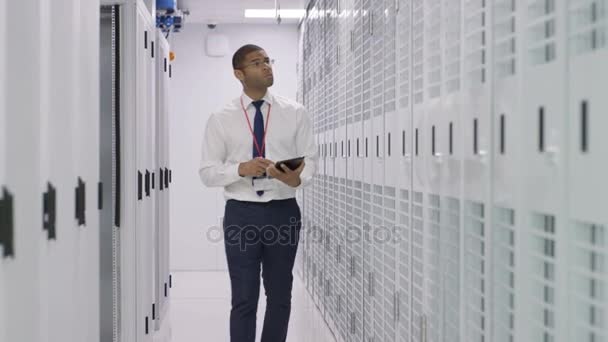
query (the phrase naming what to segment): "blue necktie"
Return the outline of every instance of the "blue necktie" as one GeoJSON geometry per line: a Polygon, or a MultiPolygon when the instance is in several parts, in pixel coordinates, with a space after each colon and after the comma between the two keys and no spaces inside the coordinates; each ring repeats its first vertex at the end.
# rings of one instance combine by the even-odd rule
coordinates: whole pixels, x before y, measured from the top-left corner
{"type": "MultiPolygon", "coordinates": [[[[263,115],[261,109],[262,104],[263,106],[264,100],[252,101],[252,104],[255,106],[256,110],[254,121],[254,135],[257,142],[257,146],[258,146],[262,149],[261,154],[263,155],[259,155],[257,148],[255,143],[253,143],[253,158],[260,157],[265,157],[265,147],[262,146],[264,138],[264,122],[263,115]]],[[[265,191],[257,191],[258,196],[262,196],[265,191]]]]}

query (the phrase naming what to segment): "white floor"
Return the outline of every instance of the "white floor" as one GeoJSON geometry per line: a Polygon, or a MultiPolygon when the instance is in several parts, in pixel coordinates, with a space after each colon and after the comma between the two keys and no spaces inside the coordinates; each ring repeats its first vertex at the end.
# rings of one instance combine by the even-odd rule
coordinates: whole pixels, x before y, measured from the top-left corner
{"type": "MultiPolygon", "coordinates": [[[[228,272],[172,272],[173,284],[171,295],[170,315],[172,342],[225,342],[229,342],[230,283],[228,272]]],[[[294,276],[294,286],[292,294],[292,309],[287,342],[335,342],[334,338],[298,276],[294,276]]],[[[261,331],[265,309],[265,297],[262,285],[257,317],[257,337],[256,342],[260,340],[261,331]]]]}

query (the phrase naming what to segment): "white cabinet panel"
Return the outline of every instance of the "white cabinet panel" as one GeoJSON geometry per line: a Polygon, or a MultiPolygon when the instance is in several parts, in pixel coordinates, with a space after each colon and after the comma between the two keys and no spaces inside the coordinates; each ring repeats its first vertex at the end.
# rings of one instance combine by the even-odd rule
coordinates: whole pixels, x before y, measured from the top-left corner
{"type": "Polygon", "coordinates": [[[99,217],[98,198],[99,170],[99,123],[100,119],[99,110],[99,48],[100,26],[99,22],[100,10],[99,6],[94,3],[86,2],[76,2],[75,6],[76,40],[74,47],[78,49],[75,56],[78,62],[74,64],[77,76],[75,96],[77,100],[74,116],[74,132],[76,151],[77,174],[82,178],[85,185],[85,194],[84,198],[86,221],[85,225],[78,230],[79,248],[76,256],[79,280],[77,316],[82,323],[82,339],[89,340],[95,340],[99,335],[99,289],[100,285],[99,266],[99,217]]]}
{"type": "Polygon", "coordinates": [[[0,258],[0,268],[2,275],[2,304],[0,309],[4,318],[2,337],[9,341],[39,341],[43,335],[41,331],[40,294],[40,263],[38,246],[41,240],[46,238],[42,233],[40,216],[42,211],[40,171],[40,161],[41,145],[40,137],[41,127],[40,51],[41,41],[41,7],[39,1],[3,2],[6,15],[3,23],[7,29],[3,52],[6,69],[2,76],[6,83],[4,105],[7,114],[4,119],[6,150],[3,163],[6,167],[1,191],[2,205],[2,244],[0,258]],[[20,13],[20,15],[7,15],[10,13],[20,13]],[[14,32],[19,27],[18,34],[14,32]]]}
{"type": "Polygon", "coordinates": [[[366,139],[364,135],[364,127],[363,123],[359,121],[352,124],[352,135],[353,145],[352,169],[350,175],[352,175],[352,179],[358,181],[363,181],[364,179],[363,175],[364,171],[366,147],[365,143],[366,139]]]}
{"type": "Polygon", "coordinates": [[[168,42],[164,38],[162,32],[157,31],[158,56],[156,63],[157,90],[156,95],[156,152],[157,158],[154,170],[157,180],[156,185],[157,191],[156,204],[158,209],[156,219],[156,240],[155,245],[157,251],[155,255],[156,263],[155,268],[157,272],[155,279],[155,300],[157,311],[157,331],[160,327],[162,320],[166,317],[168,306],[168,299],[165,293],[165,287],[169,280],[169,189],[165,187],[165,169],[169,169],[169,157],[168,153],[169,139],[168,131],[169,119],[169,91],[170,83],[169,71],[171,64],[169,53],[170,49],[168,42]]]}
{"type": "Polygon", "coordinates": [[[340,142],[336,133],[334,129],[330,129],[325,131],[325,140],[328,144],[329,155],[325,165],[325,171],[326,175],[333,177],[335,174],[335,165],[337,161],[340,151],[340,145],[339,147],[340,142]]]}
{"type": "MultiPolygon", "coordinates": [[[[6,123],[6,77],[0,78],[0,200],[3,200],[3,189],[5,189],[7,182],[6,176],[7,154],[6,123]]],[[[0,340],[7,340],[6,334],[7,314],[5,309],[6,305],[4,282],[0,282],[0,307],[4,308],[0,310],[0,340]]],[[[7,43],[5,14],[6,12],[5,6],[6,2],[0,3],[0,51],[7,51],[7,43]]],[[[7,74],[5,59],[6,61],[6,54],[0,52],[0,74],[5,75],[7,74]]],[[[6,279],[4,264],[3,251],[0,255],[0,279],[6,279]]],[[[3,246],[0,250],[3,250],[3,246]]]]}
{"type": "Polygon", "coordinates": [[[524,235],[522,237],[523,251],[530,251],[521,255],[521,264],[527,266],[527,270],[539,274],[533,279],[520,279],[528,290],[526,301],[540,304],[539,309],[528,312],[520,326],[523,339],[532,340],[539,338],[547,340],[566,341],[568,329],[568,311],[566,286],[568,277],[567,262],[567,243],[570,235],[565,217],[567,132],[566,127],[567,41],[566,2],[532,1],[525,8],[523,25],[525,29],[525,44],[523,64],[523,83],[524,87],[522,132],[524,148],[523,161],[525,168],[523,183],[524,190],[523,195],[525,211],[521,212],[524,235]],[[546,297],[542,292],[551,294],[546,297]]]}
{"type": "Polygon", "coordinates": [[[362,152],[363,180],[367,183],[373,183],[373,171],[374,147],[375,145],[373,139],[374,139],[372,123],[371,118],[362,122],[363,131],[362,134],[362,152]]]}
{"type": "MultiPolygon", "coordinates": [[[[403,225],[396,247],[363,240],[360,244],[346,244],[346,256],[352,260],[343,283],[352,285],[346,322],[350,340],[449,341],[543,341],[596,340],[605,338],[602,289],[604,272],[598,266],[605,257],[603,233],[607,220],[601,208],[606,164],[601,157],[605,143],[601,134],[593,134],[605,122],[599,113],[607,106],[600,97],[606,55],[606,2],[601,0],[555,1],[428,1],[418,0],[382,1],[325,1],[323,8],[338,8],[341,15],[324,14],[315,6],[305,23],[311,34],[303,44],[310,72],[304,79],[314,90],[307,105],[315,114],[315,131],[323,137],[328,162],[311,193],[317,223],[341,226],[341,216],[364,231],[376,225],[403,225]],[[353,199],[342,203],[344,173],[347,195],[353,199]],[[340,156],[347,155],[343,171],[340,156]],[[332,219],[331,210],[340,214],[332,219]]],[[[323,307],[343,339],[340,310],[341,265],[330,258],[310,269],[318,273],[314,292],[322,294],[328,280],[336,296],[323,307]]],[[[330,255],[338,254],[340,235],[330,231],[330,255]]],[[[321,246],[315,250],[316,260],[327,256],[327,247],[321,246]]]]}
{"type": "Polygon", "coordinates": [[[566,42],[565,3],[551,2],[550,6],[545,6],[545,1],[533,1],[527,6],[524,21],[526,40],[523,71],[524,97],[523,111],[524,115],[523,132],[525,147],[524,161],[527,166],[525,181],[527,203],[531,209],[549,213],[554,213],[561,208],[562,194],[564,181],[565,123],[565,113],[566,55],[567,49],[566,42]],[[551,27],[551,30],[545,32],[545,27],[551,27]]]}
{"type": "Polygon", "coordinates": [[[605,115],[597,115],[608,108],[608,103],[601,89],[606,87],[607,60],[608,54],[606,1],[573,1],[568,4],[568,79],[567,83],[568,101],[566,126],[568,139],[567,155],[568,161],[568,200],[569,216],[566,230],[570,232],[568,249],[570,268],[570,276],[568,300],[572,309],[568,321],[572,323],[568,339],[588,341],[608,339],[608,317],[606,313],[607,303],[604,294],[608,286],[605,264],[608,257],[607,233],[608,217],[602,199],[608,190],[605,177],[608,167],[605,156],[608,143],[604,134],[599,133],[598,127],[606,127],[608,120],[605,115]]]}
{"type": "Polygon", "coordinates": [[[494,94],[492,144],[493,171],[492,176],[493,189],[492,230],[492,272],[493,314],[492,331],[493,339],[497,341],[519,340],[520,322],[524,315],[517,310],[526,310],[527,300],[518,286],[524,276],[520,276],[521,261],[518,252],[522,236],[520,226],[522,222],[522,175],[525,171],[523,161],[523,153],[526,147],[521,142],[525,139],[520,129],[523,123],[523,114],[522,100],[524,95],[522,83],[523,77],[524,38],[525,28],[521,25],[524,6],[515,6],[509,1],[498,1],[493,4],[495,28],[493,37],[494,61],[494,94]]]}
{"type": "Polygon", "coordinates": [[[331,148],[330,141],[328,143],[325,132],[317,135],[318,146],[320,147],[320,151],[319,166],[318,170],[319,176],[326,175],[326,171],[327,167],[326,166],[330,158],[331,148]]]}
{"type": "Polygon", "coordinates": [[[606,86],[608,69],[606,65],[608,54],[606,1],[574,1],[569,6],[569,17],[568,50],[569,54],[568,95],[567,125],[569,141],[567,152],[569,168],[569,203],[571,215],[578,219],[596,222],[608,222],[608,217],[601,204],[605,194],[608,190],[608,183],[602,178],[608,173],[608,162],[599,156],[605,155],[608,144],[606,136],[598,131],[598,127],[607,127],[608,117],[597,113],[605,112],[608,107],[608,100],[602,91],[606,86]]]}
{"type": "Polygon", "coordinates": [[[403,135],[400,126],[399,113],[396,111],[385,113],[384,125],[386,126],[383,128],[385,140],[384,176],[385,184],[392,187],[397,187],[401,178],[406,176],[400,172],[400,161],[403,157],[402,152],[403,135]]]}
{"type": "Polygon", "coordinates": [[[136,87],[137,91],[136,106],[136,128],[135,132],[138,184],[138,197],[136,215],[136,232],[135,249],[137,253],[135,260],[137,266],[136,281],[136,306],[135,329],[138,342],[147,340],[147,331],[150,327],[150,316],[147,309],[146,291],[147,283],[146,256],[148,225],[148,208],[147,204],[149,193],[148,187],[150,178],[147,162],[148,157],[146,152],[148,116],[148,60],[151,46],[152,34],[148,29],[144,8],[138,7],[136,20],[137,30],[138,47],[136,55],[136,87]]]}
{"type": "Polygon", "coordinates": [[[489,301],[487,287],[489,272],[489,253],[491,240],[491,231],[488,227],[490,191],[490,173],[491,99],[492,65],[487,62],[492,60],[492,49],[487,47],[486,40],[491,36],[492,18],[489,4],[465,0],[463,4],[463,87],[461,124],[463,132],[464,185],[463,200],[464,218],[463,235],[464,243],[463,274],[465,294],[463,301],[465,316],[465,330],[463,334],[464,339],[474,341],[490,339],[490,309],[485,303],[489,301]]]}
{"type": "Polygon", "coordinates": [[[385,162],[385,143],[386,145],[384,115],[380,115],[372,119],[372,131],[370,148],[372,168],[372,183],[378,185],[383,186],[384,182],[385,162]]]}
{"type": "Polygon", "coordinates": [[[606,264],[608,257],[607,225],[603,225],[578,222],[571,225],[574,239],[570,242],[571,269],[570,291],[571,305],[571,321],[570,338],[576,338],[586,341],[601,341],[608,338],[608,332],[606,326],[606,298],[600,294],[606,292],[608,285],[606,268],[601,266],[606,264]]]}
{"type": "MultiPolygon", "coordinates": [[[[88,261],[87,255],[81,255],[86,240],[84,230],[88,219],[86,211],[78,213],[63,208],[74,208],[74,202],[82,202],[82,198],[75,199],[75,189],[79,186],[86,191],[87,179],[82,167],[88,165],[80,161],[81,149],[87,149],[88,140],[82,138],[80,115],[98,115],[95,110],[82,111],[80,99],[81,88],[81,45],[76,33],[80,31],[79,12],[73,1],[62,1],[53,6],[42,6],[41,11],[41,23],[44,36],[41,40],[41,107],[46,108],[41,114],[41,127],[40,184],[45,197],[46,207],[45,230],[39,246],[41,267],[40,272],[41,287],[40,295],[41,329],[47,336],[45,340],[84,338],[87,326],[85,310],[95,307],[86,301],[87,277],[82,273],[88,261]],[[64,298],[74,298],[67,305],[64,298]],[[59,69],[58,64],[67,66],[59,69]]],[[[77,191],[79,198],[83,192],[77,191]]],[[[85,208],[88,201],[84,198],[85,208]]]]}
{"type": "Polygon", "coordinates": [[[143,49],[138,49],[137,64],[137,78],[140,97],[137,104],[137,148],[138,171],[142,176],[142,187],[141,198],[138,202],[137,237],[138,251],[137,261],[138,267],[137,325],[138,341],[151,341],[154,327],[152,308],[153,301],[152,286],[154,282],[152,271],[152,264],[153,228],[154,224],[153,219],[154,208],[153,204],[154,192],[152,188],[152,172],[154,171],[153,142],[155,104],[154,100],[155,82],[155,40],[156,35],[152,20],[148,13],[139,5],[138,10],[138,25],[140,32],[139,36],[143,39],[143,49]]]}

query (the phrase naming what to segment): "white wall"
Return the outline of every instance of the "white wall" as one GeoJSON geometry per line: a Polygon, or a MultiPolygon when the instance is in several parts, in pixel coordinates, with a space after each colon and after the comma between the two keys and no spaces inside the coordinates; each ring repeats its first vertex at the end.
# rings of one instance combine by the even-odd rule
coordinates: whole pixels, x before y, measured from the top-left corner
{"type": "MultiPolygon", "coordinates": [[[[298,45],[298,31],[296,25],[220,25],[214,30],[229,37],[230,53],[223,57],[207,57],[205,53],[205,38],[209,30],[204,24],[188,24],[182,32],[172,37],[172,49],[177,56],[173,64],[173,78],[171,83],[170,142],[171,167],[173,171],[173,180],[171,192],[171,270],[209,270],[226,269],[223,241],[218,242],[208,241],[207,234],[210,227],[215,226],[219,228],[219,218],[223,216],[224,202],[221,188],[207,188],[201,183],[198,174],[202,136],[206,121],[210,114],[241,93],[241,86],[233,75],[231,63],[232,55],[240,46],[251,43],[261,46],[274,61],[275,84],[271,89],[274,93],[296,99],[297,81],[296,69],[298,45]]],[[[215,230],[216,235],[222,231],[215,230]]]]}

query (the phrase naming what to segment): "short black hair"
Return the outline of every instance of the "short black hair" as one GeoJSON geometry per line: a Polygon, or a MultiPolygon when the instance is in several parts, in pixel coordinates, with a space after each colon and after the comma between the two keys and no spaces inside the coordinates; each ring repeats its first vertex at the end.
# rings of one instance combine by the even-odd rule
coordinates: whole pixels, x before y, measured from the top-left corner
{"type": "Polygon", "coordinates": [[[237,69],[241,66],[245,59],[245,58],[249,53],[257,51],[263,50],[262,48],[256,45],[252,44],[248,44],[239,48],[234,54],[232,59],[232,63],[233,69],[237,69]]]}

